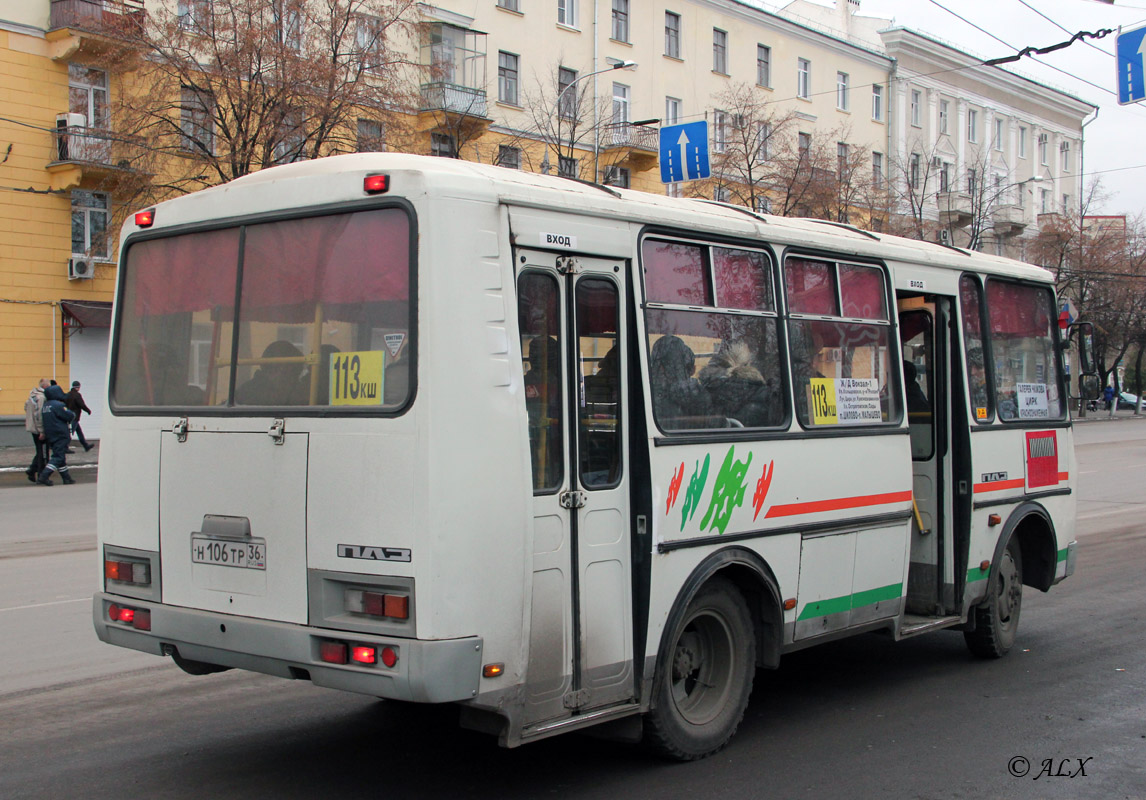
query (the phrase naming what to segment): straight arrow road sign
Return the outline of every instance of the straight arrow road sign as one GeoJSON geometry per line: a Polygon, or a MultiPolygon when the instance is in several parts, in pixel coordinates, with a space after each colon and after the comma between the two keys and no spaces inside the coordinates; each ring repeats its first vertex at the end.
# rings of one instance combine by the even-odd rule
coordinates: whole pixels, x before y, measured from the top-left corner
{"type": "Polygon", "coordinates": [[[662,182],[668,184],[688,180],[698,180],[710,177],[707,122],[702,120],[697,122],[665,126],[659,130],[659,157],[662,182]]]}
{"type": "Polygon", "coordinates": [[[1118,103],[1124,105],[1139,102],[1146,98],[1146,26],[1127,31],[1119,31],[1116,45],[1117,81],[1118,103]]]}

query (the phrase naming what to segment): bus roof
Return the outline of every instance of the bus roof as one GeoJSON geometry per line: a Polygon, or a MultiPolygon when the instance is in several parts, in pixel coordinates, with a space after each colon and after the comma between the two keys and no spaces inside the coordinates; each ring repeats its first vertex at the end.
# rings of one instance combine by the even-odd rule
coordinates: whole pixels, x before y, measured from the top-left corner
{"type": "Polygon", "coordinates": [[[156,214],[157,229],[161,222],[184,224],[235,216],[312,206],[316,203],[344,201],[361,197],[361,175],[385,172],[394,177],[404,173],[416,174],[424,191],[491,200],[526,207],[563,210],[585,215],[757,239],[770,243],[827,250],[846,255],[908,261],[931,266],[958,270],[971,269],[1043,282],[1054,282],[1050,271],[1012,259],[884,233],[870,233],[848,225],[815,219],[756,214],[746,208],[704,200],[675,198],[455,159],[395,153],[359,153],[321,158],[267,169],[160,205],[178,212],[173,216],[156,214]],[[298,180],[309,184],[305,192],[287,192],[281,184],[298,180]],[[315,192],[315,181],[324,181],[336,190],[315,192]]]}

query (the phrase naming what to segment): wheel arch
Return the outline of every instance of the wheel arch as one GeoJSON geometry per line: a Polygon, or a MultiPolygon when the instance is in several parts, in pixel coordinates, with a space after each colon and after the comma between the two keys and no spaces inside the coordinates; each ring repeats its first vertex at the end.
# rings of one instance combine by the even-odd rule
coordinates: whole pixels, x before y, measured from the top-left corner
{"type": "Polygon", "coordinates": [[[1024,502],[1015,508],[1008,517],[997,542],[992,560],[992,568],[1000,562],[1008,541],[1014,536],[1019,544],[1023,568],[1022,583],[1045,592],[1053,585],[1057,563],[1057,537],[1051,516],[1041,504],[1036,502],[1024,502]]]}
{"type": "Polygon", "coordinates": [[[752,619],[756,642],[757,665],[775,669],[779,664],[783,633],[783,614],[778,583],[771,568],[758,554],[740,546],[731,546],[712,553],[696,566],[684,583],[674,602],[662,630],[657,659],[659,669],[665,653],[670,649],[668,641],[695,596],[713,578],[718,576],[730,581],[743,595],[752,619]]]}

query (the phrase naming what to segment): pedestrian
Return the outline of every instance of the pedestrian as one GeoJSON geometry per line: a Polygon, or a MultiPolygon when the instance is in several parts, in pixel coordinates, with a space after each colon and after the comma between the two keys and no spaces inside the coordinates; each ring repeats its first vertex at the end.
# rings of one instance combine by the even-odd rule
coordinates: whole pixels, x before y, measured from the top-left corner
{"type": "Polygon", "coordinates": [[[60,386],[49,386],[45,391],[45,401],[43,407],[43,419],[44,435],[51,453],[49,461],[41,473],[37,482],[46,486],[52,486],[51,474],[58,471],[65,485],[76,483],[70,475],[66,462],[66,455],[70,438],[70,424],[76,417],[65,405],[66,396],[60,386]]]}
{"type": "Polygon", "coordinates": [[[47,379],[40,379],[37,386],[32,389],[25,404],[26,424],[26,430],[31,436],[34,447],[34,457],[26,471],[29,481],[36,482],[40,472],[47,463],[47,442],[44,434],[43,421],[43,408],[45,401],[45,390],[49,385],[47,379]]]}
{"type": "Polygon", "coordinates": [[[86,441],[80,424],[81,412],[92,413],[90,409],[86,404],[80,391],[81,384],[78,380],[72,382],[70,391],[67,393],[65,402],[67,409],[75,413],[75,419],[72,424],[72,432],[86,451],[90,451],[94,446],[86,441]]]}
{"type": "Polygon", "coordinates": [[[1104,388],[1103,395],[1105,403],[1105,407],[1107,410],[1111,409],[1114,396],[1114,390],[1112,385],[1108,385],[1104,388]]]}

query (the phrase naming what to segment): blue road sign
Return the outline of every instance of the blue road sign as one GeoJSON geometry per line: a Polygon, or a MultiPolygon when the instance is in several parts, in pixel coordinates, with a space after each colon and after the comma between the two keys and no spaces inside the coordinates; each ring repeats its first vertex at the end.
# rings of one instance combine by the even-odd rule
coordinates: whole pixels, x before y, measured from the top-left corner
{"type": "Polygon", "coordinates": [[[708,148],[708,132],[707,121],[702,121],[660,127],[659,134],[659,158],[662,182],[667,184],[688,180],[706,179],[711,175],[708,148]]]}
{"type": "Polygon", "coordinates": [[[1139,102],[1146,98],[1146,42],[1146,26],[1131,30],[1118,32],[1116,48],[1118,103],[1123,105],[1139,102]]]}

